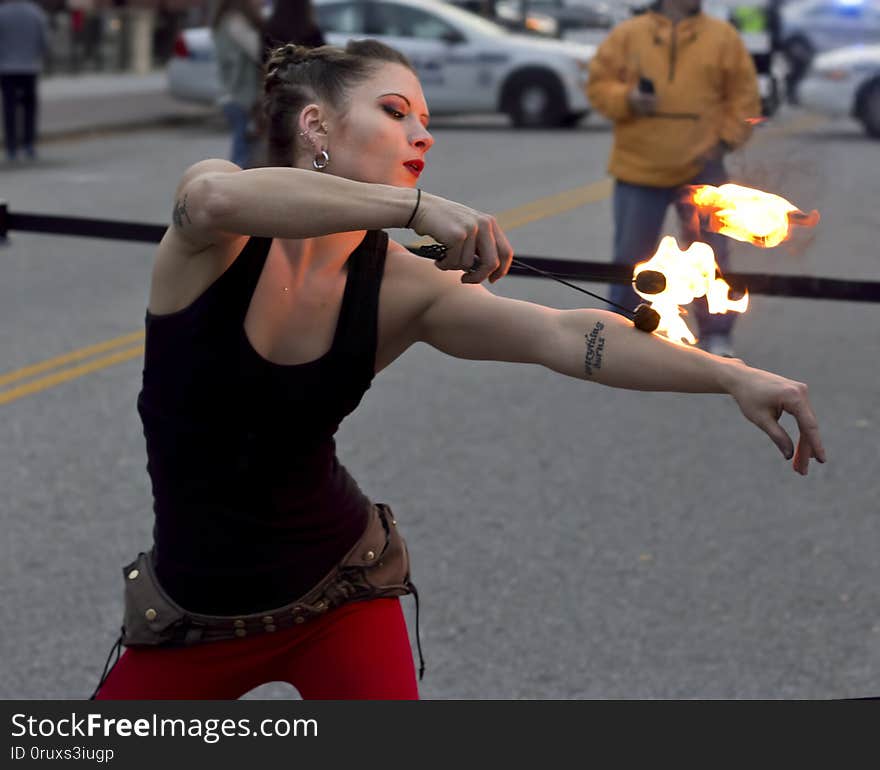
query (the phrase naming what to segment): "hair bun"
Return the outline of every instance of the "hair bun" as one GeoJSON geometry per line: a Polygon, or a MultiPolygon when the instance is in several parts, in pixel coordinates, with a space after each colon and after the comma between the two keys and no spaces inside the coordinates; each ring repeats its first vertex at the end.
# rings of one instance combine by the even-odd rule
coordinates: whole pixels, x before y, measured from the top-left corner
{"type": "Polygon", "coordinates": [[[287,43],[272,50],[267,63],[267,67],[270,71],[277,68],[284,68],[301,64],[312,58],[310,48],[292,43],[287,43]]]}

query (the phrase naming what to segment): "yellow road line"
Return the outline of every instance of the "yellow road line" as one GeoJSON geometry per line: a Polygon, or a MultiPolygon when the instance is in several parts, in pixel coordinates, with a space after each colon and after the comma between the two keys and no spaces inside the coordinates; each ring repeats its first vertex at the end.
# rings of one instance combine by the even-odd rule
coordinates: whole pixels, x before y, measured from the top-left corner
{"type": "Polygon", "coordinates": [[[0,376],[0,386],[4,386],[10,383],[31,377],[46,371],[72,362],[81,360],[117,347],[121,347],[144,338],[144,331],[138,331],[83,348],[75,350],[40,363],[25,367],[0,376]]]}
{"type": "Polygon", "coordinates": [[[133,347],[124,349],[81,365],[69,368],[4,391],[0,391],[0,406],[16,399],[42,391],[64,382],[80,377],[97,370],[138,357],[143,355],[145,345],[139,344],[133,347]]]}
{"type": "Polygon", "coordinates": [[[582,206],[600,201],[609,197],[613,188],[613,182],[609,177],[590,184],[538,199],[518,207],[507,210],[495,216],[504,231],[524,226],[538,220],[558,215],[582,206]]]}

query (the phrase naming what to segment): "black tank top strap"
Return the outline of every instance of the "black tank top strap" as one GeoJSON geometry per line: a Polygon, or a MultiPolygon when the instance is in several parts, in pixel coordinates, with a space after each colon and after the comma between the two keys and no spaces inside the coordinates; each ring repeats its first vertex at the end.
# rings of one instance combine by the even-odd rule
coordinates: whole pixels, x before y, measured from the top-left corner
{"type": "Polygon", "coordinates": [[[229,298],[233,306],[228,309],[234,313],[236,322],[243,322],[267,258],[272,242],[271,238],[252,236],[242,250],[232,266],[228,269],[227,273],[233,273],[234,278],[227,283],[229,290],[234,296],[229,298]]]}
{"type": "Polygon", "coordinates": [[[346,360],[345,366],[351,377],[351,367],[368,382],[373,378],[378,340],[378,320],[379,292],[383,275],[389,237],[385,231],[370,231],[349,261],[349,274],[347,283],[348,295],[343,303],[338,323],[337,354],[346,360]]]}

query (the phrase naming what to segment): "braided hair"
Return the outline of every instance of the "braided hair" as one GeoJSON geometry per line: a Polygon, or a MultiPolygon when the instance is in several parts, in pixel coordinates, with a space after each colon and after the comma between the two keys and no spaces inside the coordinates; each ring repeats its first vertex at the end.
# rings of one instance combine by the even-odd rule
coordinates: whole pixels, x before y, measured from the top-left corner
{"type": "Polygon", "coordinates": [[[344,49],[333,46],[311,48],[289,43],[273,50],[270,54],[265,66],[263,109],[267,127],[268,163],[273,166],[293,166],[299,113],[310,102],[325,102],[337,110],[343,107],[350,89],[369,78],[382,63],[398,63],[415,72],[408,59],[398,51],[376,40],[367,39],[349,42],[344,49]]]}

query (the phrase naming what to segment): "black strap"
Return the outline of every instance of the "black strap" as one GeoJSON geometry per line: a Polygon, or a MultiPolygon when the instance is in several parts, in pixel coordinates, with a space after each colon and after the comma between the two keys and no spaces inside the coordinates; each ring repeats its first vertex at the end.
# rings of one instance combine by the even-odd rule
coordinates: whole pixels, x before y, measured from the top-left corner
{"type": "Polygon", "coordinates": [[[243,323],[253,295],[260,277],[273,241],[269,238],[252,236],[249,240],[233,264],[227,271],[228,274],[234,270],[239,273],[241,277],[234,280],[230,289],[235,295],[237,321],[243,323]]]}
{"type": "Polygon", "coordinates": [[[419,655],[420,664],[419,671],[419,681],[423,679],[424,673],[426,668],[421,646],[419,618],[420,614],[420,604],[418,591],[413,583],[409,580],[407,580],[407,586],[413,595],[416,603],[416,631],[417,647],[419,655]]]}
{"type": "Polygon", "coordinates": [[[120,657],[122,643],[125,632],[124,626],[120,628],[120,634],[113,646],[107,658],[99,683],[88,700],[95,700],[98,692],[105,682],[112,670],[118,662],[120,657]],[[110,663],[110,659],[113,655],[116,651],[116,658],[112,666],[107,670],[110,663]]]}
{"type": "Polygon", "coordinates": [[[338,374],[351,378],[353,372],[359,377],[365,378],[368,384],[372,379],[375,367],[375,357],[378,344],[378,314],[379,294],[383,276],[389,235],[383,231],[369,231],[360,246],[353,252],[348,265],[349,275],[338,324],[338,337],[334,341],[336,353],[341,354],[345,369],[338,374]]]}

